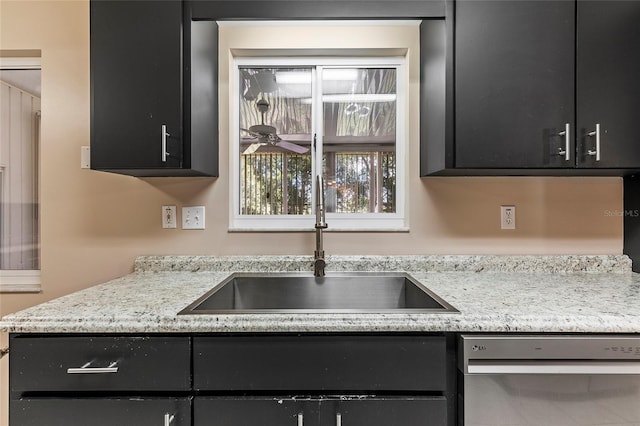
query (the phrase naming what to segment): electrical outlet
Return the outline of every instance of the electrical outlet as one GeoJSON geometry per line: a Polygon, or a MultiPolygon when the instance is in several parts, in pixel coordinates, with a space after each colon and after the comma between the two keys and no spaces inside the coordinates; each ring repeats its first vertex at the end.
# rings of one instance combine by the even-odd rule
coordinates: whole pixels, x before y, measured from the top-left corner
{"type": "Polygon", "coordinates": [[[80,165],[81,169],[89,169],[90,167],[90,146],[81,146],[80,165]]]}
{"type": "Polygon", "coordinates": [[[173,229],[177,228],[176,206],[162,206],[162,227],[166,229],[173,229]]]}
{"type": "Polygon", "coordinates": [[[501,206],[501,229],[516,229],[516,213],[515,206],[501,206]]]}
{"type": "Polygon", "coordinates": [[[194,206],[192,207],[182,207],[182,229],[205,229],[205,206],[194,206]]]}

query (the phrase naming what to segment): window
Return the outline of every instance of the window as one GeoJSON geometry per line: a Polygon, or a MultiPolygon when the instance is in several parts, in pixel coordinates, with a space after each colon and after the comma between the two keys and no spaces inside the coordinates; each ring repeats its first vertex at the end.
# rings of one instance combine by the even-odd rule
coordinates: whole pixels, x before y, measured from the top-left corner
{"type": "Polygon", "coordinates": [[[237,58],[234,65],[237,100],[235,120],[231,127],[237,130],[233,150],[232,229],[277,230],[312,229],[314,222],[316,183],[315,175],[323,175],[325,204],[330,229],[357,230],[406,230],[404,215],[404,134],[399,123],[403,123],[403,58],[318,58],[237,58]]]}
{"type": "Polygon", "coordinates": [[[0,57],[0,256],[0,291],[39,291],[40,277],[39,223],[38,218],[39,201],[38,192],[38,158],[40,131],[40,58],[10,58],[0,57]]]}

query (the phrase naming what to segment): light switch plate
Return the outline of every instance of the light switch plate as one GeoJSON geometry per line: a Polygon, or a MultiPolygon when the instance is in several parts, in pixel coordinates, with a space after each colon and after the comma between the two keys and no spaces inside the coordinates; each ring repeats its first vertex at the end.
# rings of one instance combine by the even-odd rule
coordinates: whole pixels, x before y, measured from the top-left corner
{"type": "Polygon", "coordinates": [[[182,207],[182,229],[193,229],[200,230],[205,229],[205,206],[193,206],[191,207],[182,207]]]}

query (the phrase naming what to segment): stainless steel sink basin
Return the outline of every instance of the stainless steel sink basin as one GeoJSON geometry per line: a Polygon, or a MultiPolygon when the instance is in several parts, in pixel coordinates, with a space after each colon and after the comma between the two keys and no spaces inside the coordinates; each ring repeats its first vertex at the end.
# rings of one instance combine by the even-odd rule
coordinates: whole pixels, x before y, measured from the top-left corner
{"type": "Polygon", "coordinates": [[[280,313],[301,313],[360,312],[364,313],[403,312],[436,313],[457,312],[457,310],[407,274],[403,273],[352,273],[334,274],[323,277],[314,277],[309,274],[293,273],[252,274],[244,273],[234,273],[178,314],[280,313]]]}

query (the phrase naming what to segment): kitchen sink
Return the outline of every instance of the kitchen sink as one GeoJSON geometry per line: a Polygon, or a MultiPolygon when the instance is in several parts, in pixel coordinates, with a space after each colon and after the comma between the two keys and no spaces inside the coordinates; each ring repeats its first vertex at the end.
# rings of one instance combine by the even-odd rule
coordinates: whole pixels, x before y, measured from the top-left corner
{"type": "Polygon", "coordinates": [[[302,273],[234,273],[179,313],[183,314],[281,313],[391,313],[413,312],[420,313],[445,313],[458,312],[456,309],[406,273],[343,273],[317,277],[302,273]]]}

